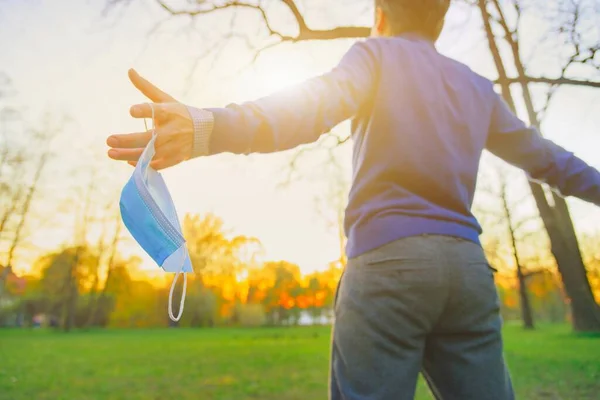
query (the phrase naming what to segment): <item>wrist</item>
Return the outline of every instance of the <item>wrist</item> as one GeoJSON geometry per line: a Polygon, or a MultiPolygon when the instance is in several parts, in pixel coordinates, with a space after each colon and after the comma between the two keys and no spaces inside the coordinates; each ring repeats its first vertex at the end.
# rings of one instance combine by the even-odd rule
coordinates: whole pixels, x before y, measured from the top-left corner
{"type": "Polygon", "coordinates": [[[210,145],[210,138],[214,128],[214,116],[212,112],[202,109],[186,106],[193,123],[193,136],[191,156],[190,158],[194,158],[202,156],[206,156],[210,154],[209,143],[210,145]]]}

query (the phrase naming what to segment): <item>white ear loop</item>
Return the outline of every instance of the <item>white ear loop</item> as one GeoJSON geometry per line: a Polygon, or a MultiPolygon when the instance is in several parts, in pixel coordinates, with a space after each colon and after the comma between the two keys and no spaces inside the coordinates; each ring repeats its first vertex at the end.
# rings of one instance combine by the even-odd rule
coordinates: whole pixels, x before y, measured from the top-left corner
{"type": "MultiPolygon", "coordinates": [[[[171,320],[175,322],[179,321],[183,313],[185,302],[186,293],[187,287],[187,273],[183,272],[184,267],[187,256],[187,251],[185,248],[181,250],[183,250],[181,266],[179,271],[177,273],[172,282],[169,294],[168,303],[168,313],[171,320]],[[183,288],[180,303],[179,311],[177,317],[173,316],[172,304],[172,300],[175,287],[179,277],[183,273],[183,288]]],[[[155,111],[152,103],[146,103],[151,107],[152,130],[152,137],[156,137],[155,111]]],[[[146,131],[148,130],[146,119],[144,120],[146,131]]]]}
{"type": "Polygon", "coordinates": [[[181,267],[172,282],[169,295],[168,302],[168,313],[171,320],[175,322],[179,321],[182,315],[184,308],[186,294],[187,282],[187,273],[183,272],[185,262],[187,258],[187,251],[184,246],[181,267]],[[176,283],[179,277],[183,273],[184,280],[182,295],[180,302],[179,313],[175,318],[172,311],[172,299],[176,283]]]}
{"type": "MultiPolygon", "coordinates": [[[[183,272],[184,267],[187,256],[187,250],[184,248],[180,270],[177,273],[172,282],[169,294],[168,301],[168,313],[171,320],[175,322],[179,321],[183,313],[185,301],[187,286],[187,273],[183,272]],[[184,278],[182,294],[180,302],[179,312],[176,318],[173,314],[172,305],[172,300],[175,287],[179,277],[183,273],[184,278]]],[[[156,136],[156,132],[155,115],[153,104],[147,103],[151,107],[152,129],[152,137],[156,136]]],[[[144,119],[144,123],[146,131],[148,131],[148,127],[145,117],[144,119]]]]}
{"type": "MultiPolygon", "coordinates": [[[[152,135],[153,137],[157,134],[156,133],[155,114],[153,104],[151,103],[145,103],[149,105],[151,109],[152,129],[152,135]]],[[[146,118],[144,118],[144,120],[145,130],[148,131],[148,127],[147,125],[146,118]]]]}

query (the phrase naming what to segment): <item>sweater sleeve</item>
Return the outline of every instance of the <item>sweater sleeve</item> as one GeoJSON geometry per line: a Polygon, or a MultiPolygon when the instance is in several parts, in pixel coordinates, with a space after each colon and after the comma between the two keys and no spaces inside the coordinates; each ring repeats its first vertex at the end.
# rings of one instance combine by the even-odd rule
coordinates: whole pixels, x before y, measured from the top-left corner
{"type": "Polygon", "coordinates": [[[508,106],[500,96],[494,93],[494,108],[492,114],[490,130],[487,143],[487,149],[494,154],[511,164],[524,170],[532,180],[540,181],[548,184],[565,196],[573,196],[600,206],[600,172],[570,152],[551,141],[542,137],[539,131],[533,127],[528,127],[510,110],[508,106]]]}
{"type": "Polygon", "coordinates": [[[308,80],[300,84],[254,101],[237,104],[231,104],[224,108],[211,108],[205,110],[212,113],[214,125],[209,139],[208,154],[227,152],[240,154],[276,152],[291,149],[299,145],[313,142],[341,122],[354,116],[361,107],[371,96],[376,78],[375,55],[372,47],[367,41],[354,44],[334,69],[322,75],[308,80]]]}

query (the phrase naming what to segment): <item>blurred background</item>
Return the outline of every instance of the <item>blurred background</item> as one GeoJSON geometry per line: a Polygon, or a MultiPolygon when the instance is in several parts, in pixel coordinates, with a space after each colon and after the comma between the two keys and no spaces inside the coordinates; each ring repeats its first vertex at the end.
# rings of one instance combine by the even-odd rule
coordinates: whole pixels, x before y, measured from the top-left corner
{"type": "MultiPolygon", "coordinates": [[[[336,284],[346,263],[342,225],[350,177],[349,123],[341,124],[315,144],[277,154],[241,156],[226,154],[190,161],[163,172],[181,219],[195,273],[190,276],[184,316],[178,324],[170,323],[166,311],[171,274],[165,274],[145,254],[122,225],[118,204],[120,193],[133,168],[107,159],[105,140],[109,134],[144,131],[144,123],[129,116],[130,105],[146,101],[128,81],[127,70],[131,67],[180,101],[198,107],[218,107],[263,96],[332,69],[354,41],[368,35],[373,15],[373,0],[92,0],[0,0],[0,328],[0,376],[0,399],[213,398],[309,399],[326,397],[329,324],[336,284]]],[[[600,392],[600,306],[600,209],[578,200],[561,198],[546,187],[527,182],[525,175],[486,153],[482,164],[474,209],[484,228],[482,239],[491,264],[498,270],[496,278],[507,328],[507,356],[514,366],[515,384],[522,398],[597,399],[600,392]]],[[[596,0],[454,0],[438,48],[440,52],[462,62],[497,83],[497,89],[523,119],[540,127],[543,134],[600,169],[600,3],[596,0]]],[[[422,384],[417,398],[432,398],[422,384]]]]}

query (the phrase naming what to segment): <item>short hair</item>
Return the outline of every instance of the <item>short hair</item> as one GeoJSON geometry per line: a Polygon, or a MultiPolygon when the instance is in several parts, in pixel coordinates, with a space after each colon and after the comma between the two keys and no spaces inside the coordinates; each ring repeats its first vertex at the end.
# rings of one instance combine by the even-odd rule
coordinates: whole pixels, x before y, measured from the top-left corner
{"type": "Polygon", "coordinates": [[[438,28],[443,21],[450,5],[450,0],[375,0],[375,4],[380,7],[388,19],[392,33],[396,35],[404,33],[413,32],[421,34],[431,39],[436,40],[439,33],[438,28]]]}

